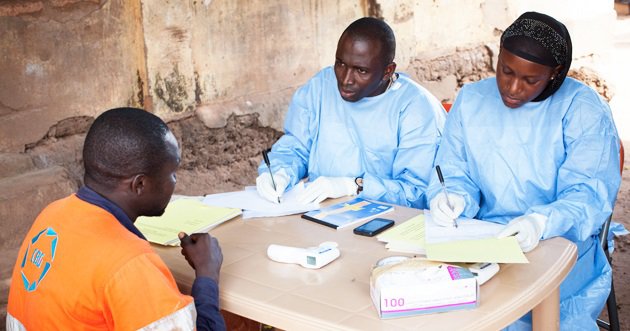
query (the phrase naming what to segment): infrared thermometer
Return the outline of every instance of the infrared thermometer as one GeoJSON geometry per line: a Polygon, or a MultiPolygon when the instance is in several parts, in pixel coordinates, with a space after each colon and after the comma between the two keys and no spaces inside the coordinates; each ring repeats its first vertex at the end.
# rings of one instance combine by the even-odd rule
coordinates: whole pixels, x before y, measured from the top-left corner
{"type": "Polygon", "coordinates": [[[479,285],[482,285],[495,275],[500,269],[499,264],[495,263],[476,263],[467,267],[477,279],[479,285]]]}
{"type": "Polygon", "coordinates": [[[336,242],[325,242],[316,247],[302,248],[278,245],[273,244],[268,246],[267,254],[270,259],[277,262],[286,263],[294,263],[310,269],[318,269],[330,263],[341,255],[336,242]]]}

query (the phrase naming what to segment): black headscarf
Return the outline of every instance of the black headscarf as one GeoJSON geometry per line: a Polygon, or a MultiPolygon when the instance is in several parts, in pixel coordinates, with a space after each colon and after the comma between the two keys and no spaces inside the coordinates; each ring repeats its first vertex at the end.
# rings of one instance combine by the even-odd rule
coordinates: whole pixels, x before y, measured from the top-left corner
{"type": "Polygon", "coordinates": [[[535,12],[526,12],[514,21],[504,32],[501,37],[501,47],[518,56],[529,61],[554,68],[559,65],[563,65],[562,69],[540,94],[540,95],[531,101],[541,101],[546,99],[559,89],[566,77],[570,67],[572,59],[572,45],[569,33],[565,25],[553,18],[547,15],[535,12]]]}

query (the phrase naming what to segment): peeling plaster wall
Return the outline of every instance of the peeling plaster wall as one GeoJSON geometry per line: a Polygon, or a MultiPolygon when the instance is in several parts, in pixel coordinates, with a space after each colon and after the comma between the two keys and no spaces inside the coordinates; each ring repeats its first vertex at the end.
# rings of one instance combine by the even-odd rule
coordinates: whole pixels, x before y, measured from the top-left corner
{"type": "Polygon", "coordinates": [[[604,49],[610,49],[613,39],[612,31],[616,17],[613,0],[600,0],[596,1],[586,0],[562,1],[534,0],[524,1],[514,1],[513,6],[515,13],[521,13],[527,11],[540,11],[551,15],[565,24],[570,32],[572,37],[574,58],[579,59],[593,55],[598,56],[607,56],[601,52],[604,49]]]}
{"type": "MultiPolygon", "coordinates": [[[[192,1],[175,6],[166,0],[147,0],[143,2],[144,23],[150,88],[157,113],[166,118],[178,118],[189,110],[196,109],[197,116],[209,127],[223,127],[231,114],[259,113],[262,124],[281,130],[288,103],[294,90],[320,69],[333,63],[337,39],[349,22],[361,16],[369,15],[385,19],[395,31],[398,43],[396,60],[399,70],[406,71],[445,101],[452,101],[462,83],[486,77],[492,73],[498,50],[498,39],[503,29],[524,11],[534,9],[546,12],[565,19],[574,33],[576,57],[590,56],[600,48],[586,47],[594,33],[604,34],[614,13],[611,0],[594,3],[586,0],[546,2],[542,0],[531,1],[531,7],[518,0],[454,1],[331,1],[268,1],[264,3],[226,0],[192,1]],[[445,67],[436,59],[441,59],[452,64],[445,67]],[[422,72],[433,71],[429,80],[422,72]],[[588,29],[584,29],[583,22],[593,23],[588,29]],[[590,11],[585,14],[581,12],[584,7],[590,11]]],[[[611,42],[604,37],[599,43],[611,42]]]]}
{"type": "Polygon", "coordinates": [[[140,13],[139,4],[129,1],[68,0],[42,1],[14,0],[0,2],[0,48],[3,52],[0,61],[0,151],[22,152],[25,145],[41,139],[52,126],[65,118],[84,115],[93,116],[114,105],[141,104],[143,96],[142,87],[138,77],[145,71],[143,43],[138,28],[140,13]]]}
{"type": "Polygon", "coordinates": [[[338,36],[351,20],[367,15],[384,18],[393,28],[398,39],[397,60],[399,70],[406,71],[444,100],[451,101],[461,83],[490,75],[500,33],[520,13],[529,9],[542,10],[566,21],[572,33],[577,57],[592,58],[603,45],[611,41],[606,32],[614,15],[613,1],[555,1],[533,0],[526,3],[517,0],[435,1],[318,0],[306,1],[272,0],[261,2],[242,0],[60,0],[48,1],[26,0],[4,0],[0,4],[0,46],[3,50],[0,65],[0,152],[20,152],[45,137],[49,129],[66,118],[95,115],[108,108],[128,105],[144,107],[167,120],[174,120],[196,115],[210,128],[224,127],[231,115],[258,113],[261,125],[281,130],[289,99],[296,88],[323,67],[332,64],[338,36]]]}
{"type": "MultiPolygon", "coordinates": [[[[175,6],[167,0],[143,0],[143,10],[149,84],[155,112],[166,118],[177,118],[189,110],[196,109],[198,117],[209,127],[224,127],[230,114],[260,113],[260,123],[281,130],[285,112],[292,93],[318,70],[333,63],[336,46],[340,34],[352,20],[367,15],[380,17],[388,21],[395,31],[398,40],[397,61],[399,69],[412,73],[423,70],[423,61],[453,53],[458,46],[474,47],[497,39],[496,26],[506,26],[512,19],[508,12],[507,0],[463,2],[451,1],[401,1],[380,3],[376,1],[268,1],[264,3],[222,0],[206,1],[191,1],[175,6]]],[[[438,80],[436,88],[444,91],[442,99],[449,101],[458,86],[448,79],[445,85],[438,80]]],[[[465,62],[471,58],[460,58],[465,62]]]]}
{"type": "Polygon", "coordinates": [[[360,2],[306,1],[273,1],[261,2],[218,0],[210,1],[194,1],[177,5],[176,9],[166,0],[143,0],[143,9],[150,91],[157,92],[164,90],[162,81],[171,81],[171,88],[165,93],[152,93],[156,112],[161,115],[175,117],[182,111],[199,108],[201,117],[209,127],[225,126],[227,119],[232,113],[239,114],[258,112],[263,123],[273,123],[275,128],[281,128],[280,121],[293,91],[324,65],[332,63],[338,35],[353,18],[363,16],[365,11],[360,2]],[[188,94],[178,93],[179,87],[184,87],[188,94]],[[164,8],[168,8],[168,15],[164,15],[164,8]]]}

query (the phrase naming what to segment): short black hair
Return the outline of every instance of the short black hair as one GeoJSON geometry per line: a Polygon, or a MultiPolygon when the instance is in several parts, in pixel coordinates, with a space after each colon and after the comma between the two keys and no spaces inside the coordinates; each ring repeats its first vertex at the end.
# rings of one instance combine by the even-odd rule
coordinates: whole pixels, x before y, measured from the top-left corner
{"type": "Polygon", "coordinates": [[[167,125],[158,117],[144,110],[135,108],[115,108],[104,112],[95,119],[86,136],[83,151],[83,158],[85,170],[84,180],[91,180],[106,188],[113,189],[121,179],[142,173],[149,175],[157,173],[168,160],[169,154],[167,147],[166,136],[170,131],[167,125]]]}
{"type": "Polygon", "coordinates": [[[382,48],[381,51],[381,57],[385,65],[393,62],[395,55],[396,43],[393,31],[389,25],[382,20],[371,17],[363,17],[350,24],[343,32],[342,37],[346,35],[356,40],[371,40],[380,42],[382,48]]]}

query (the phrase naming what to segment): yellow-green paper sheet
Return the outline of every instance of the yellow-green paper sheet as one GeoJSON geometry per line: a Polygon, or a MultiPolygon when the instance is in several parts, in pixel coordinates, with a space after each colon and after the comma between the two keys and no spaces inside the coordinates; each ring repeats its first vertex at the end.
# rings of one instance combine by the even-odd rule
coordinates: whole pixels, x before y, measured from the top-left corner
{"type": "Polygon", "coordinates": [[[446,242],[434,244],[427,244],[426,249],[427,259],[432,260],[446,262],[484,262],[507,263],[529,263],[522,251],[515,237],[508,237],[506,238],[492,238],[450,242],[446,242]]]}
{"type": "Polygon", "coordinates": [[[491,238],[454,241],[430,244],[427,244],[425,240],[425,224],[424,215],[420,214],[397,226],[377,236],[378,240],[386,242],[389,249],[395,251],[411,253],[426,254],[427,259],[436,261],[447,262],[468,262],[472,263],[479,262],[510,263],[529,263],[522,251],[515,237],[500,238],[491,238]]]}
{"type": "Polygon", "coordinates": [[[179,246],[178,232],[184,232],[188,234],[202,232],[207,232],[212,228],[223,222],[242,214],[240,209],[209,206],[197,200],[184,198],[170,202],[167,207],[164,214],[158,217],[139,217],[135,223],[135,225],[149,241],[157,244],[179,246]]]}

